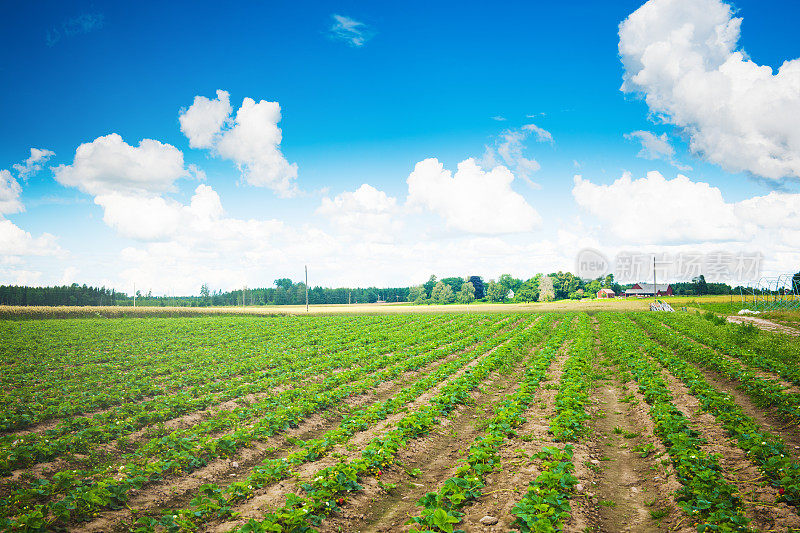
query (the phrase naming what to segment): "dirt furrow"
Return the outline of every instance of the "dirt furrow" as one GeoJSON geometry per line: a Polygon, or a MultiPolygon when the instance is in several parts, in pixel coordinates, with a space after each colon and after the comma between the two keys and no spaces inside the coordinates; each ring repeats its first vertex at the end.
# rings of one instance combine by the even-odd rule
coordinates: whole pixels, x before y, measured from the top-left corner
{"type": "Polygon", "coordinates": [[[397,484],[396,488],[387,492],[381,489],[376,479],[366,479],[364,489],[350,500],[341,514],[334,514],[325,521],[319,529],[323,532],[388,532],[405,530],[404,522],[421,511],[416,502],[429,491],[434,491],[447,479],[453,476],[470,445],[484,429],[482,422],[492,410],[492,405],[516,387],[524,367],[522,363],[507,373],[493,373],[472,395],[474,403],[460,406],[432,432],[428,436],[411,442],[409,446],[398,453],[397,460],[400,467],[388,469],[381,478],[382,483],[397,484]],[[416,477],[411,477],[408,472],[418,469],[422,472],[416,477]]]}
{"type": "Polygon", "coordinates": [[[541,382],[534,395],[534,399],[523,415],[527,421],[517,429],[517,437],[508,441],[501,451],[502,470],[488,474],[482,496],[473,504],[463,509],[465,515],[459,527],[467,531],[508,531],[516,519],[510,512],[526,492],[529,484],[541,473],[537,459],[531,457],[545,446],[555,446],[549,431],[549,420],[555,413],[554,403],[567,355],[565,343],[561,348],[547,372],[547,380],[541,382]],[[498,519],[495,524],[487,525],[479,521],[487,516],[498,519]]]}

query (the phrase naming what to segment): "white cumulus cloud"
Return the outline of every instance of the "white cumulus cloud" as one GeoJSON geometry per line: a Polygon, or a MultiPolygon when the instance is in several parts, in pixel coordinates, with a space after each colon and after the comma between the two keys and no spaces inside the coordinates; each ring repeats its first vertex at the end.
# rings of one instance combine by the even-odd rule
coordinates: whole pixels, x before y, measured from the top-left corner
{"type": "Polygon", "coordinates": [[[20,228],[8,220],[0,219],[0,259],[10,256],[46,256],[63,255],[64,252],[56,242],[56,237],[49,233],[45,233],[40,236],[35,238],[28,232],[20,228]]]}
{"type": "Polygon", "coordinates": [[[232,111],[228,92],[221,90],[216,90],[217,99],[210,99],[200,95],[195,96],[192,106],[179,115],[179,119],[181,130],[188,139],[192,148],[212,148],[217,140],[216,138],[231,115],[232,111]]]}
{"type": "Polygon", "coordinates": [[[597,185],[576,175],[572,194],[579,206],[596,217],[601,223],[601,233],[624,244],[664,244],[727,243],[762,247],[772,255],[785,247],[797,248],[791,233],[800,230],[800,194],[773,191],[766,195],[753,197],[737,202],[727,202],[718,188],[703,182],[696,182],[679,173],[675,179],[667,179],[657,171],[650,171],[644,178],[634,179],[628,171],[610,185],[597,185]]]}
{"type": "Polygon", "coordinates": [[[626,172],[610,185],[598,185],[575,175],[572,193],[578,205],[597,217],[615,237],[631,244],[695,242],[737,240],[744,237],[741,221],[736,217],[733,205],[725,202],[719,189],[702,182],[694,182],[682,174],[669,181],[658,171],[650,171],[644,178],[634,179],[630,173],[626,172]]]}
{"type": "Polygon", "coordinates": [[[435,157],[418,162],[408,179],[408,206],[421,206],[441,216],[449,228],[477,234],[497,234],[530,231],[541,223],[541,217],[511,186],[515,175],[505,166],[498,166],[489,171],[482,170],[473,158],[460,162],[455,174],[448,170],[435,157]]]}
{"type": "Polygon", "coordinates": [[[211,229],[210,226],[222,216],[223,210],[219,196],[210,186],[202,184],[196,188],[189,205],[184,205],[174,200],[160,196],[153,197],[113,193],[96,197],[94,202],[104,209],[104,222],[123,236],[138,240],[147,241],[167,240],[188,232],[199,233],[211,229]]]}
{"type": "Polygon", "coordinates": [[[542,167],[534,158],[529,158],[524,155],[526,148],[525,142],[532,133],[536,136],[537,141],[553,143],[553,138],[550,132],[531,123],[525,125],[518,129],[509,129],[501,132],[495,141],[493,146],[486,146],[484,155],[481,160],[481,165],[488,170],[500,165],[509,168],[532,185],[531,175],[542,167]]]}
{"type": "Polygon", "coordinates": [[[21,187],[8,170],[0,170],[0,216],[13,213],[21,212],[24,208],[19,199],[21,192],[21,187]]]}
{"type": "Polygon", "coordinates": [[[347,191],[332,198],[323,198],[316,212],[328,218],[343,231],[367,236],[373,240],[392,240],[392,234],[400,228],[402,224],[396,217],[398,210],[396,198],[388,196],[384,191],[379,190],[368,184],[363,184],[353,192],[347,191]]]}
{"type": "Polygon", "coordinates": [[[53,169],[57,181],[64,185],[75,187],[91,195],[124,194],[148,194],[172,190],[175,180],[188,176],[189,172],[184,166],[183,153],[173,146],[150,139],[143,139],[137,147],[129,145],[116,132],[99,138],[91,142],[82,144],[77,148],[73,163],[69,165],[59,165],[53,169]]]}
{"type": "Polygon", "coordinates": [[[795,119],[800,115],[800,59],[786,60],[776,73],[768,66],[759,65],[749,59],[744,51],[737,48],[742,19],[734,17],[732,7],[719,0],[650,0],[621,23],[619,31],[619,50],[625,71],[622,91],[643,95],[652,113],[666,122],[682,128],[689,138],[692,151],[730,171],[745,171],[769,179],[800,177],[800,131],[795,119]]]}
{"type": "Polygon", "coordinates": [[[268,187],[284,198],[298,194],[296,183],[298,169],[297,164],[288,162],[281,152],[282,132],[278,125],[281,119],[280,103],[262,100],[258,102],[247,96],[233,118],[229,116],[232,112],[227,91],[217,91],[217,99],[212,100],[198,95],[187,110],[181,112],[179,118],[181,129],[189,140],[192,147],[211,149],[222,158],[233,161],[238,167],[245,182],[255,186],[268,187]]]}
{"type": "Polygon", "coordinates": [[[43,166],[55,153],[46,149],[30,148],[31,155],[21,164],[14,164],[13,167],[17,172],[20,178],[25,179],[41,170],[43,166]]]}

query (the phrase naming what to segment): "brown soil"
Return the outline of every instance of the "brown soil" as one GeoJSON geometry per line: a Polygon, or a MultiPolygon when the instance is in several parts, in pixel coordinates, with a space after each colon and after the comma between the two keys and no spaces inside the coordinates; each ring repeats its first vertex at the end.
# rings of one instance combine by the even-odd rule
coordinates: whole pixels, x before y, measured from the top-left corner
{"type": "Polygon", "coordinates": [[[520,364],[511,372],[503,374],[495,373],[473,393],[474,404],[466,406],[460,406],[432,432],[425,437],[411,442],[408,447],[400,451],[397,456],[398,463],[405,468],[389,468],[381,478],[382,483],[395,483],[398,487],[387,494],[378,487],[375,478],[366,482],[363,490],[349,501],[343,513],[332,516],[321,525],[320,532],[350,531],[355,532],[387,532],[408,529],[404,525],[410,517],[419,513],[421,508],[415,504],[426,492],[436,490],[445,480],[452,476],[470,445],[483,430],[481,422],[492,409],[492,404],[512,391],[516,386],[524,365],[520,364]],[[418,468],[423,472],[418,478],[412,478],[405,471],[418,468]]]}
{"type": "Polygon", "coordinates": [[[549,432],[549,420],[554,414],[554,399],[556,395],[564,364],[567,358],[566,346],[564,344],[548,370],[547,379],[541,382],[535,393],[534,399],[524,414],[526,421],[517,431],[517,437],[509,440],[501,450],[501,458],[503,470],[486,475],[486,487],[482,490],[483,496],[473,504],[463,509],[465,515],[459,527],[467,531],[508,531],[516,519],[511,513],[512,509],[527,491],[529,483],[535,479],[541,472],[538,459],[531,457],[545,446],[564,446],[554,442],[549,432]],[[498,523],[489,526],[481,524],[480,520],[487,515],[498,519],[498,523]]]}
{"type": "Polygon", "coordinates": [[[726,316],[727,321],[733,323],[746,323],[755,325],[761,329],[775,333],[782,333],[794,336],[800,336],[800,330],[792,327],[761,318],[743,315],[726,316]]]}
{"type": "MultiPolygon", "coordinates": [[[[595,524],[596,531],[609,532],[650,532],[663,531],[678,521],[682,513],[675,503],[673,494],[679,487],[672,471],[659,462],[662,458],[668,457],[662,443],[652,433],[654,427],[645,402],[634,393],[635,388],[622,383],[617,376],[613,374],[614,368],[609,368],[611,377],[608,381],[599,383],[596,393],[598,410],[592,424],[594,451],[590,456],[588,468],[594,475],[583,492],[596,508],[599,516],[595,524]],[[652,518],[651,513],[667,513],[658,520],[652,518]],[[646,457],[641,457],[644,453],[645,447],[652,447],[646,457]]],[[[581,531],[576,527],[569,531],[581,531]]],[[[584,477],[578,476],[583,482],[584,477]]]]}

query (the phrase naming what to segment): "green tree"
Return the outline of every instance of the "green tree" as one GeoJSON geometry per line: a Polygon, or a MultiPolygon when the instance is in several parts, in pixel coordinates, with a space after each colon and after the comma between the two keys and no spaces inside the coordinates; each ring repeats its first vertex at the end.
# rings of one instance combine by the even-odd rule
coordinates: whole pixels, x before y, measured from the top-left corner
{"type": "MultiPolygon", "coordinates": [[[[704,295],[708,294],[708,285],[705,279],[704,275],[701,274],[697,279],[697,294],[704,295]]],[[[654,292],[658,290],[654,288],[654,292]]]]}
{"type": "Polygon", "coordinates": [[[555,294],[553,278],[547,275],[543,275],[540,280],[539,287],[539,301],[551,301],[555,299],[555,294]]]}
{"type": "Polygon", "coordinates": [[[538,274],[523,283],[515,293],[515,301],[522,302],[534,302],[538,300],[539,294],[539,285],[541,280],[542,274],[538,274]]]}
{"type": "Polygon", "coordinates": [[[293,284],[292,279],[286,278],[275,279],[274,284],[275,286],[282,289],[287,292],[291,290],[293,284]]]}
{"type": "Polygon", "coordinates": [[[491,279],[486,286],[486,294],[489,301],[494,302],[503,302],[506,298],[508,290],[502,284],[498,283],[491,279]]]}
{"type": "Polygon", "coordinates": [[[516,294],[519,290],[523,283],[521,279],[515,278],[509,274],[503,274],[498,278],[498,283],[502,285],[506,288],[506,293],[508,293],[508,290],[512,290],[516,294]]]}
{"type": "Polygon", "coordinates": [[[461,288],[464,282],[464,279],[460,277],[449,277],[439,280],[445,284],[450,286],[454,293],[457,293],[461,288]]]}
{"type": "Polygon", "coordinates": [[[598,291],[602,288],[600,280],[594,280],[586,284],[585,291],[590,298],[595,298],[598,291]]]}
{"type": "Polygon", "coordinates": [[[425,289],[423,285],[418,285],[410,287],[409,293],[408,300],[418,304],[423,302],[426,298],[426,293],[425,289]]]}
{"type": "Polygon", "coordinates": [[[463,283],[457,295],[457,302],[464,304],[469,304],[475,300],[475,289],[472,283],[467,281],[463,283]]]}
{"type": "Polygon", "coordinates": [[[439,281],[432,290],[431,299],[440,304],[444,304],[451,303],[455,301],[455,294],[450,286],[445,284],[441,281],[439,281]]]}
{"type": "Polygon", "coordinates": [[[560,271],[549,276],[553,278],[553,286],[555,295],[553,299],[563,299],[568,298],[570,294],[575,292],[580,288],[582,283],[581,280],[569,272],[562,272],[560,271]]]}
{"type": "Polygon", "coordinates": [[[437,282],[437,278],[435,275],[431,275],[428,281],[422,285],[425,289],[426,293],[426,298],[431,298],[432,294],[432,291],[437,282]]]}

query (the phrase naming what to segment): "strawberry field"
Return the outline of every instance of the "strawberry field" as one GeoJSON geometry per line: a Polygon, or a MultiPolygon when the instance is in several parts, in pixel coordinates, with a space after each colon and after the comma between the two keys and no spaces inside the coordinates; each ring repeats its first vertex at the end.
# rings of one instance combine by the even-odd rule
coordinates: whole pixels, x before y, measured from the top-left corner
{"type": "Polygon", "coordinates": [[[0,321],[0,531],[276,531],[535,531],[800,531],[800,344],[796,338],[688,313],[601,312],[597,313],[415,314],[365,316],[96,318],[0,321]]]}

